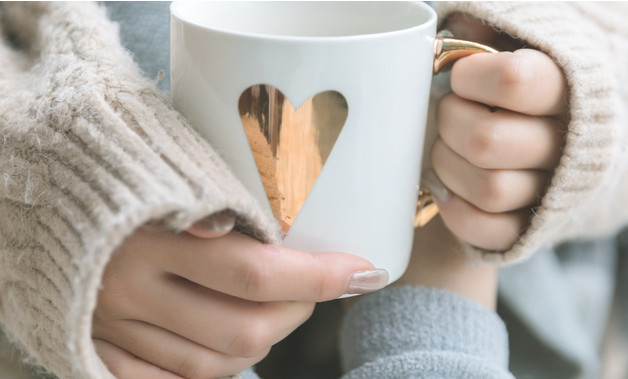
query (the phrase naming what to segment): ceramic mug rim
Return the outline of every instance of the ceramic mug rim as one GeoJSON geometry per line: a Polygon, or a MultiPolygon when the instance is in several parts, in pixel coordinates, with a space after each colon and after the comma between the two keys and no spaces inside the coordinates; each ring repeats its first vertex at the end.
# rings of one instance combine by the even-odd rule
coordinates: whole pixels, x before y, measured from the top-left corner
{"type": "MultiPolygon", "coordinates": [[[[173,1],[170,6],[170,15],[188,26],[198,28],[210,32],[229,35],[242,38],[281,41],[302,42],[347,42],[364,39],[385,38],[421,30],[430,30],[431,25],[436,22],[437,15],[430,6],[422,2],[390,2],[386,1],[378,2],[365,1],[361,2],[357,1],[339,2],[335,1],[311,2],[259,2],[255,1],[249,2],[231,1],[205,2],[201,3],[185,1],[173,1]],[[400,13],[410,10],[414,15],[405,14],[406,20],[403,26],[390,27],[380,31],[376,30],[369,32],[341,33],[330,35],[310,35],[244,30],[233,26],[217,25],[211,22],[201,20],[198,15],[198,6],[205,7],[208,11],[212,7],[232,7],[233,11],[245,5],[282,7],[280,6],[306,4],[310,6],[316,6],[315,4],[332,8],[351,7],[355,9],[359,7],[378,5],[388,7],[394,11],[400,13]],[[418,18],[412,22],[411,17],[418,18]]],[[[261,24],[269,24],[266,19],[261,24]]],[[[355,17],[359,19],[362,15],[355,17]]]]}

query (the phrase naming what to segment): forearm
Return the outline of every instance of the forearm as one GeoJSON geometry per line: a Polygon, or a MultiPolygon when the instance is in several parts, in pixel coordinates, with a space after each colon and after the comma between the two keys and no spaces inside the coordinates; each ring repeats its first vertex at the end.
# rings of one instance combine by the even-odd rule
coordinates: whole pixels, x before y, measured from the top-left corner
{"type": "Polygon", "coordinates": [[[520,39],[527,46],[537,48],[552,57],[567,77],[569,116],[562,157],[539,207],[530,221],[529,226],[514,246],[505,252],[485,251],[466,245],[465,250],[477,259],[503,264],[523,260],[541,247],[574,238],[598,236],[615,231],[628,221],[628,196],[624,189],[628,182],[628,159],[625,147],[628,121],[626,109],[626,90],[617,86],[628,78],[624,65],[617,64],[628,52],[625,42],[626,24],[619,21],[618,15],[627,13],[625,6],[612,4],[474,2],[470,3],[445,3],[436,5],[441,21],[454,12],[462,12],[485,21],[489,25],[520,39]]]}

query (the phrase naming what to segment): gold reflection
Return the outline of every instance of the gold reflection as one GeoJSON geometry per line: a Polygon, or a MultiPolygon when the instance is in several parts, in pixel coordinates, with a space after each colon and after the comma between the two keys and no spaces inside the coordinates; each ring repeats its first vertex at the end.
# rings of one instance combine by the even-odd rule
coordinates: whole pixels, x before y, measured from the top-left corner
{"type": "Polygon", "coordinates": [[[260,84],[249,87],[241,94],[238,105],[240,117],[274,216],[279,220],[283,233],[287,233],[304,203],[323,167],[347,118],[348,112],[348,105],[343,95],[336,91],[324,91],[310,98],[295,110],[289,100],[275,86],[260,84]]]}
{"type": "Polygon", "coordinates": [[[433,196],[429,190],[425,189],[418,189],[418,195],[417,206],[414,223],[415,228],[419,228],[424,226],[436,216],[439,212],[438,207],[435,201],[433,196]]]}

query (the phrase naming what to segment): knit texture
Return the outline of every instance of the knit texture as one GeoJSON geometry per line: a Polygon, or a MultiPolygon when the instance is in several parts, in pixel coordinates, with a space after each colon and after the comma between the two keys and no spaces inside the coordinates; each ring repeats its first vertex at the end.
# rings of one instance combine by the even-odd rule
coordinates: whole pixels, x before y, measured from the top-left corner
{"type": "Polygon", "coordinates": [[[344,319],[340,341],[344,370],[348,371],[346,378],[513,378],[508,372],[508,340],[505,327],[497,315],[476,303],[447,291],[420,287],[392,287],[364,297],[350,311],[344,319]]]}
{"type": "MultiPolygon", "coordinates": [[[[238,215],[237,228],[266,242],[276,241],[276,226],[262,212],[213,151],[171,107],[153,83],[144,79],[126,51],[119,45],[117,27],[108,21],[99,6],[87,3],[5,3],[0,5],[0,230],[0,322],[13,342],[20,346],[30,361],[63,378],[111,378],[95,351],[90,337],[91,319],[104,267],[117,246],[133,231],[150,220],[164,220],[169,227],[182,231],[200,217],[229,208],[238,215]]],[[[615,7],[626,7],[621,4],[567,3],[479,3],[437,4],[441,18],[457,9],[485,20],[488,24],[512,34],[553,57],[568,77],[570,118],[564,154],[541,205],[521,240],[507,252],[489,252],[465,247],[476,258],[498,263],[513,263],[527,258],[541,246],[569,238],[614,232],[626,219],[626,212],[617,212],[628,204],[628,184],[625,125],[628,88],[619,86],[628,79],[627,24],[615,7]]],[[[434,308],[392,307],[399,301],[413,304],[424,295],[388,290],[350,313],[347,336],[359,342],[342,344],[353,377],[388,377],[375,374],[374,362],[403,374],[415,369],[416,360],[404,358],[412,356],[437,370],[445,370],[451,354],[475,361],[491,375],[502,375],[506,349],[498,321],[476,322],[489,335],[469,335],[464,323],[457,330],[466,342],[462,345],[438,339],[406,340],[404,335],[369,318],[371,314],[419,333],[421,320],[440,321],[413,314],[419,311],[446,315],[451,308],[480,321],[487,315],[462,303],[455,308],[435,306],[448,303],[439,296],[425,298],[434,308]],[[369,336],[368,329],[380,337],[376,342],[369,336]],[[403,348],[409,342],[418,351],[403,348]],[[435,349],[446,350],[433,354],[426,353],[435,349]]],[[[459,366],[468,373],[470,366],[459,366]]]]}
{"type": "Polygon", "coordinates": [[[628,213],[616,211],[628,205],[628,162],[627,117],[628,88],[618,85],[628,80],[628,70],[624,63],[628,57],[628,48],[625,42],[628,35],[628,28],[622,16],[628,13],[628,6],[623,4],[564,2],[458,2],[435,4],[441,22],[454,12],[461,12],[480,19],[496,29],[514,35],[532,48],[537,48],[552,57],[565,74],[568,84],[569,123],[562,157],[540,206],[535,212],[529,227],[512,248],[504,252],[485,251],[466,245],[465,250],[476,258],[500,264],[511,264],[525,259],[542,247],[555,244],[564,240],[584,238],[614,233],[628,220],[628,213]]]}
{"type": "Polygon", "coordinates": [[[218,211],[232,209],[237,215],[237,228],[264,241],[275,241],[275,224],[270,222],[220,159],[171,107],[152,82],[145,80],[128,54],[119,44],[117,30],[97,5],[90,3],[4,3],[0,9],[2,32],[0,53],[0,143],[0,319],[9,337],[27,353],[30,361],[63,378],[98,378],[111,376],[95,353],[91,338],[91,319],[103,270],[115,248],[131,233],[149,220],[163,220],[171,229],[184,230],[196,220],[218,211]]]}

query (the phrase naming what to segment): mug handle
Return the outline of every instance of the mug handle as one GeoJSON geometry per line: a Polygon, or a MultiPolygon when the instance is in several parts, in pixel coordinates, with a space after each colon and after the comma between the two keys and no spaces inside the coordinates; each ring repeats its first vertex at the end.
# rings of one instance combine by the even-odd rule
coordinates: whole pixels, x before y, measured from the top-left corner
{"type": "MultiPolygon", "coordinates": [[[[478,53],[497,53],[498,51],[490,47],[477,43],[463,40],[453,39],[453,34],[447,30],[442,30],[436,36],[434,49],[433,74],[437,74],[442,69],[457,59],[478,53]]],[[[438,208],[430,191],[427,189],[418,187],[418,197],[414,225],[419,228],[424,226],[438,214],[438,208]]]]}

